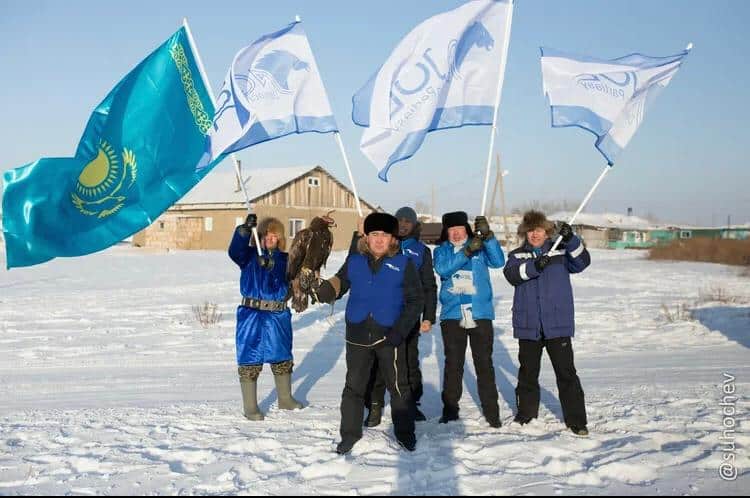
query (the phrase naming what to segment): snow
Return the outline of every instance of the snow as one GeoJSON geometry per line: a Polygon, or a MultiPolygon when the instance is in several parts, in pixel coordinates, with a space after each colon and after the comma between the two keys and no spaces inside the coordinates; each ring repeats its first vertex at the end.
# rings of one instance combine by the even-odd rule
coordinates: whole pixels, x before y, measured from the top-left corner
{"type": "MultiPolygon", "coordinates": [[[[354,494],[743,494],[748,487],[747,410],[737,404],[736,467],[741,475],[733,482],[721,480],[724,373],[732,374],[740,400],[750,391],[749,345],[750,285],[734,268],[715,264],[647,261],[638,251],[592,251],[593,267],[574,278],[577,313],[576,362],[586,396],[591,436],[580,439],[564,428],[551,364],[543,360],[541,417],[523,428],[509,423],[514,411],[518,345],[512,338],[510,314],[512,292],[499,271],[493,271],[497,313],[494,357],[504,426],[492,430],[480,414],[475,374],[468,354],[460,422],[438,425],[443,350],[438,327],[420,340],[425,389],[422,406],[429,422],[418,424],[418,449],[413,455],[399,449],[392,434],[389,408],[382,426],[367,431],[348,457],[333,453],[338,437],[339,403],[345,375],[343,303],[315,308],[294,317],[294,395],[308,406],[297,413],[278,410],[269,367],[260,375],[260,402],[268,417],[262,422],[248,422],[241,416],[239,388],[234,360],[234,310],[238,297],[237,271],[223,252],[152,252],[120,246],[85,258],[59,259],[39,266],[0,274],[0,494],[354,494]],[[224,316],[218,325],[203,330],[192,316],[191,307],[206,301],[217,302],[224,316]],[[706,286],[722,286],[736,303],[695,303],[706,286]],[[685,303],[698,306],[691,316],[669,323],[661,307],[673,310],[685,303]]],[[[335,253],[326,272],[333,273],[343,261],[344,253],[335,253]]]]}

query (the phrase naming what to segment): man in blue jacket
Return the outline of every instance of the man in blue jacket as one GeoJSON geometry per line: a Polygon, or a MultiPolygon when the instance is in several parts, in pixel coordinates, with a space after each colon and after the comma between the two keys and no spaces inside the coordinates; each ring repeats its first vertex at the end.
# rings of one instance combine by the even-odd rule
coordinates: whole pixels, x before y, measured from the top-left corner
{"type": "Polygon", "coordinates": [[[504,271],[507,280],[515,289],[513,307],[513,319],[514,337],[519,340],[519,364],[518,385],[516,390],[517,404],[517,414],[514,421],[523,425],[537,417],[540,398],[539,376],[542,350],[546,348],[556,375],[560,400],[566,425],[577,435],[584,436],[588,434],[584,395],[574,364],[572,341],[574,334],[574,305],[570,274],[581,272],[589,266],[591,259],[587,250],[568,224],[563,224],[560,233],[563,241],[557,250],[550,252],[553,242],[554,225],[546,219],[545,214],[535,211],[530,211],[525,214],[517,232],[526,240],[523,245],[510,253],[504,271]]]}
{"type": "Polygon", "coordinates": [[[390,392],[392,417],[397,440],[404,449],[413,452],[416,448],[414,404],[407,374],[406,340],[413,326],[417,321],[424,306],[422,288],[417,270],[412,260],[400,253],[398,238],[398,219],[386,213],[371,213],[364,221],[364,237],[358,240],[358,252],[350,254],[335,276],[325,281],[318,281],[313,288],[319,302],[331,303],[349,293],[345,316],[346,322],[346,382],[341,401],[341,441],[335,450],[340,454],[349,453],[362,436],[365,396],[375,360],[390,392]]]}
{"type": "Polygon", "coordinates": [[[299,409],[304,406],[291,396],[291,377],[293,366],[291,313],[286,304],[289,287],[286,277],[288,255],[285,251],[284,225],[276,218],[266,218],[258,227],[256,215],[250,214],[244,223],[236,229],[228,251],[230,257],[241,269],[240,286],[243,299],[237,310],[236,339],[236,351],[245,418],[254,421],[264,420],[264,416],[257,406],[257,381],[264,363],[270,363],[277,389],[279,408],[289,410],[299,409]],[[252,230],[257,226],[264,256],[259,256],[256,248],[251,241],[252,230]]]}
{"type": "Polygon", "coordinates": [[[468,224],[468,215],[464,212],[454,212],[443,215],[443,232],[441,236],[441,245],[434,250],[434,267],[441,279],[440,299],[442,310],[440,317],[445,356],[443,391],[443,415],[439,422],[446,423],[459,419],[459,401],[462,395],[462,384],[467,342],[470,342],[483,413],[488,423],[495,428],[502,427],[499,416],[498,395],[492,358],[494,339],[493,321],[495,317],[492,286],[488,268],[501,268],[504,263],[504,254],[485,217],[476,217],[474,232],[468,224]]]}
{"type": "MultiPolygon", "coordinates": [[[[420,401],[423,394],[422,375],[419,362],[419,340],[420,334],[429,332],[436,319],[437,295],[437,286],[433,267],[432,254],[429,248],[419,240],[421,226],[418,220],[416,211],[409,207],[402,207],[395,214],[399,224],[398,238],[400,242],[401,253],[409,258],[414,264],[419,274],[424,298],[424,306],[421,319],[415,322],[406,340],[408,376],[414,402],[416,406],[415,415],[415,420],[419,422],[427,419],[419,409],[420,401]]],[[[364,425],[368,427],[377,427],[381,421],[386,388],[385,381],[376,362],[365,399],[369,413],[364,425]]]]}

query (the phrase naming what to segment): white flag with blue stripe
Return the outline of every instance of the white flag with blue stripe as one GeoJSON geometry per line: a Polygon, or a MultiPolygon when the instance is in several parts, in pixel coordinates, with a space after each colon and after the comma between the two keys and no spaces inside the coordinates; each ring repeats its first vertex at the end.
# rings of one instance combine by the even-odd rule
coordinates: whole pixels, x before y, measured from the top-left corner
{"type": "Polygon", "coordinates": [[[236,54],[217,100],[213,126],[207,137],[206,152],[197,169],[204,168],[221,155],[235,152],[248,147],[294,133],[316,132],[323,133],[334,132],[338,130],[319,71],[306,35],[300,23],[296,22],[276,32],[262,37],[236,54]]]}
{"type": "Polygon", "coordinates": [[[456,9],[433,17],[420,24],[403,39],[380,69],[353,97],[353,122],[365,128],[360,145],[362,151],[378,169],[380,178],[386,182],[390,166],[414,155],[424,141],[426,134],[432,131],[469,125],[492,125],[498,92],[498,85],[502,84],[512,11],[512,0],[473,0],[456,9]]]}
{"type": "Polygon", "coordinates": [[[652,57],[639,54],[634,54],[611,60],[572,55],[543,47],[541,60],[544,90],[551,107],[553,127],[579,126],[597,135],[596,147],[612,166],[617,155],[628,143],[642,122],[647,108],[655,98],[669,83],[690,51],[689,47],[681,53],[666,57],[652,57]]]}

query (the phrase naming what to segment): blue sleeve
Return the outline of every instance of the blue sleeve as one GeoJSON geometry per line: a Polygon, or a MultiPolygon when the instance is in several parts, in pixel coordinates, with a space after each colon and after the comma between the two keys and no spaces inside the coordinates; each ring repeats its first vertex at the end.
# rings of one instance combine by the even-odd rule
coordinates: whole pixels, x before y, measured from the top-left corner
{"type": "Polygon", "coordinates": [[[590,265],[591,261],[590,254],[579,238],[575,235],[567,245],[565,251],[565,256],[566,266],[570,274],[571,273],[579,273],[586,269],[590,265]]]}
{"type": "Polygon", "coordinates": [[[254,246],[250,246],[250,236],[246,237],[241,236],[238,230],[235,230],[233,237],[228,250],[229,256],[240,268],[246,267],[253,257],[255,249],[254,246]]]}
{"type": "Polygon", "coordinates": [[[505,261],[505,257],[502,248],[497,239],[494,237],[484,242],[484,249],[485,259],[489,268],[498,269],[504,265],[505,261]]]}
{"type": "Polygon", "coordinates": [[[539,277],[540,273],[536,269],[534,265],[534,259],[529,258],[525,259],[516,257],[517,251],[513,251],[509,255],[507,263],[506,263],[503,271],[507,281],[515,287],[525,282],[539,277]]]}
{"type": "Polygon", "coordinates": [[[449,278],[464,266],[469,260],[462,250],[455,253],[452,246],[440,246],[434,250],[434,270],[443,278],[449,278]]]}

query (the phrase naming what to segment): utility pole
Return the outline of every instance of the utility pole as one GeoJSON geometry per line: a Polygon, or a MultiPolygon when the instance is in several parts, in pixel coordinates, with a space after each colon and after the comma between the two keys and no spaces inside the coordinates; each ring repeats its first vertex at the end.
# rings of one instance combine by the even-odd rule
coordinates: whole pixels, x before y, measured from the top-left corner
{"type": "Polygon", "coordinates": [[[508,227],[508,223],[504,190],[504,182],[503,177],[508,173],[507,171],[503,172],[500,166],[500,159],[498,153],[497,158],[497,163],[499,184],[501,201],[501,213],[503,218],[506,241],[510,247],[510,232],[508,227]]]}
{"type": "Polygon", "coordinates": [[[436,200],[435,191],[435,185],[433,181],[432,185],[431,206],[431,213],[430,211],[431,220],[429,221],[434,221],[435,219],[435,198],[436,200]]]}

